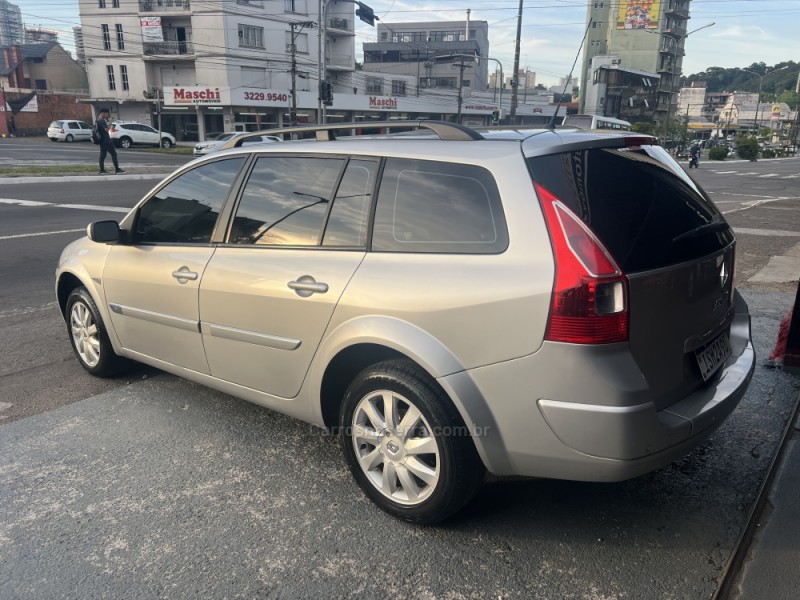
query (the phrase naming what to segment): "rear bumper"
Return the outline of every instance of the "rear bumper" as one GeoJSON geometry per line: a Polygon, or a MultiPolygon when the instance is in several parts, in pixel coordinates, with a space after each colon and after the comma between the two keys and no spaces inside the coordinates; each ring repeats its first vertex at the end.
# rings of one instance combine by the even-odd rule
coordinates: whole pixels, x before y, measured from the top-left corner
{"type": "MultiPolygon", "coordinates": [[[[730,338],[733,352],[720,371],[709,381],[690,395],[662,410],[657,410],[648,397],[647,384],[623,343],[614,347],[563,350],[559,344],[545,344],[537,355],[469,372],[492,415],[492,428],[484,428],[476,443],[488,469],[497,475],[520,475],[590,481],[619,481],[638,476],[668,464],[705,440],[731,413],[745,394],[754,369],[755,355],[750,332],[750,316],[745,302],[737,293],[730,338]]],[[[483,419],[471,419],[474,424],[483,419]]]]}

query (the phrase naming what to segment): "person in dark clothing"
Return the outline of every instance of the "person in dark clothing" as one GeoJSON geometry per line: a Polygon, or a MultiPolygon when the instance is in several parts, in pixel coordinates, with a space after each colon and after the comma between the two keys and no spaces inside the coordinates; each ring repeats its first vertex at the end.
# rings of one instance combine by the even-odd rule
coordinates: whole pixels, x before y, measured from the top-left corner
{"type": "Polygon", "coordinates": [[[10,137],[16,137],[16,128],[15,119],[13,114],[9,120],[8,125],[10,137]]]}
{"type": "Polygon", "coordinates": [[[107,174],[104,165],[107,154],[110,154],[117,174],[126,172],[119,167],[118,159],[115,147],[108,133],[110,113],[108,108],[100,108],[99,117],[95,123],[100,139],[99,145],[100,147],[100,155],[99,160],[100,174],[107,174]]]}

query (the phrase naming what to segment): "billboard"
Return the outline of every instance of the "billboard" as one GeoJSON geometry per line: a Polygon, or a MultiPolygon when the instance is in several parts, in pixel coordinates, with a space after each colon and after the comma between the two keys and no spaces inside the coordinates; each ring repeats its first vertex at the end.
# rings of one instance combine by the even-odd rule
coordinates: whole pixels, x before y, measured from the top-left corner
{"type": "Polygon", "coordinates": [[[161,17],[140,17],[140,23],[143,42],[163,42],[163,33],[161,21],[161,17]]]}
{"type": "Polygon", "coordinates": [[[659,19],[661,0],[620,0],[619,5],[617,21],[617,29],[657,29],[659,19]]]}

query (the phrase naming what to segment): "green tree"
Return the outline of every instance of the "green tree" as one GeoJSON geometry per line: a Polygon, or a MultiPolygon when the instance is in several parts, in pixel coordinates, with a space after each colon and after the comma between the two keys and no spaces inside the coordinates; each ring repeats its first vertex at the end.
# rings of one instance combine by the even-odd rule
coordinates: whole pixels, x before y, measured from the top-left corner
{"type": "Polygon", "coordinates": [[[760,150],[757,140],[754,136],[737,136],[737,155],[741,158],[752,161],[756,161],[760,150]]]}
{"type": "Polygon", "coordinates": [[[649,135],[656,135],[655,126],[652,122],[640,121],[632,124],[631,129],[635,132],[644,134],[649,135]]]}
{"type": "Polygon", "coordinates": [[[790,90],[786,90],[777,97],[776,102],[781,103],[785,103],[791,107],[796,109],[800,104],[800,93],[795,92],[790,90]]]}

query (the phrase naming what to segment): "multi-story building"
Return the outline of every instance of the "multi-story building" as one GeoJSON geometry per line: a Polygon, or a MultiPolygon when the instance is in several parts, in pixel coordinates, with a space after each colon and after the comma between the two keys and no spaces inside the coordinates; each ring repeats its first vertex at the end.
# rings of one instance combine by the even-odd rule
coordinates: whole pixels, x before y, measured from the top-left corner
{"type": "Polygon", "coordinates": [[[618,56],[600,55],[593,57],[591,64],[592,79],[580,87],[585,96],[581,113],[607,116],[635,122],[652,120],[656,103],[660,77],[656,74],[624,66],[618,56]]]}
{"type": "Polygon", "coordinates": [[[38,27],[24,27],[24,44],[39,43],[58,43],[58,32],[38,27]]]}
{"type": "Polygon", "coordinates": [[[207,133],[238,129],[259,129],[295,121],[313,121],[320,105],[319,82],[321,78],[332,83],[334,92],[353,90],[355,63],[354,3],[327,1],[322,20],[318,13],[319,3],[312,0],[284,0],[280,2],[257,0],[205,0],[199,3],[188,0],[79,0],[82,33],[93,106],[111,108],[116,118],[155,122],[154,111],[161,104],[160,125],[181,140],[204,139],[207,133]]]}
{"type": "Polygon", "coordinates": [[[23,23],[21,17],[20,7],[5,0],[0,0],[0,46],[9,46],[23,43],[23,23]]]}
{"type": "Polygon", "coordinates": [[[76,55],[76,59],[78,63],[82,68],[86,69],[86,55],[82,28],[78,26],[72,28],[73,30],[74,43],[76,55]]]}
{"type": "Polygon", "coordinates": [[[476,90],[486,90],[489,84],[489,67],[487,58],[489,52],[488,21],[442,21],[436,22],[414,22],[390,24],[381,22],[377,27],[377,42],[363,44],[365,71],[378,72],[417,77],[419,90],[438,89],[457,89],[461,77],[461,87],[476,90]]]}
{"type": "Polygon", "coordinates": [[[581,111],[585,110],[586,94],[595,74],[591,72],[592,59],[599,55],[613,55],[619,58],[623,68],[636,70],[659,75],[659,87],[657,91],[657,101],[653,111],[653,119],[659,123],[665,120],[671,107],[674,109],[680,77],[689,13],[690,0],[637,0],[601,1],[589,0],[587,15],[588,35],[584,46],[582,81],[580,95],[581,111]]]}

